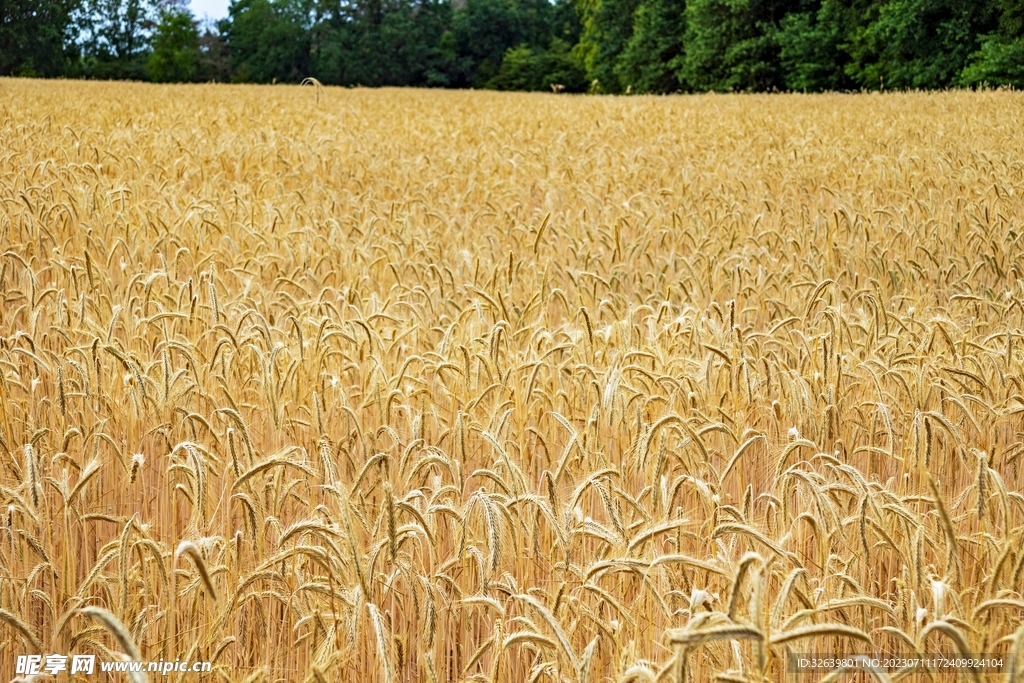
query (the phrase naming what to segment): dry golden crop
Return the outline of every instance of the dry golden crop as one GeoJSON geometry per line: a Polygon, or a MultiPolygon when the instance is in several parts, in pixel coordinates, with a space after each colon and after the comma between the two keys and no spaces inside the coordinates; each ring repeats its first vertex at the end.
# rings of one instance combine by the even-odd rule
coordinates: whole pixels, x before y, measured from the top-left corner
{"type": "MultiPolygon", "coordinates": [[[[1019,465],[1024,446],[1024,96],[1014,92],[601,98],[549,95],[280,87],[168,86],[1,80],[0,90],[0,676],[14,676],[17,655],[55,653],[214,662],[204,681],[778,681],[787,677],[787,652],[1024,653],[1024,506],[1019,465]]],[[[875,680],[899,680],[901,674],[870,667],[875,680]]]]}

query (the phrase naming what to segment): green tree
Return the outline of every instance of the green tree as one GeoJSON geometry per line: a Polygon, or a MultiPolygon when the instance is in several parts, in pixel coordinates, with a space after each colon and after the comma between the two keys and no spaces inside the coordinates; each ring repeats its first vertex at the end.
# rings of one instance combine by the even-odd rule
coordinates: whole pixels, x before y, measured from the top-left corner
{"type": "MultiPolygon", "coordinates": [[[[630,85],[621,79],[616,67],[620,57],[627,48],[633,35],[634,15],[642,0],[578,0],[582,30],[577,52],[586,69],[588,78],[596,82],[597,91],[612,93],[622,92],[630,85]]],[[[630,57],[631,63],[637,62],[637,54],[630,57]]],[[[648,61],[645,55],[642,61],[648,61]]]]}
{"type": "Polygon", "coordinates": [[[74,16],[81,4],[76,0],[0,0],[0,75],[58,76],[64,73],[73,54],[74,16]]]}
{"type": "Polygon", "coordinates": [[[488,86],[500,90],[584,92],[587,86],[586,74],[581,63],[572,52],[569,44],[556,37],[547,49],[534,49],[524,44],[507,50],[501,64],[498,74],[488,82],[488,86]]]}
{"type": "Polygon", "coordinates": [[[152,41],[152,50],[148,57],[147,72],[151,80],[159,82],[188,82],[194,80],[198,74],[200,62],[199,35],[197,24],[190,12],[179,8],[172,8],[162,11],[152,41]]]}
{"type": "Polygon", "coordinates": [[[83,43],[83,59],[80,69],[84,75],[95,78],[108,79],[145,79],[150,36],[155,26],[157,6],[154,0],[86,0],[83,15],[85,19],[85,37],[83,43]]]}
{"type": "Polygon", "coordinates": [[[643,0],[634,13],[632,33],[623,50],[616,60],[615,73],[619,84],[623,84],[637,92],[669,93],[681,89],[680,70],[684,53],[684,45],[686,0],[643,0]]]}
{"type": "Polygon", "coordinates": [[[553,6],[546,0],[465,0],[465,4],[453,13],[452,44],[454,56],[452,84],[485,87],[498,74],[506,52],[522,44],[534,49],[548,47],[552,37],[553,6]]]}
{"type": "Polygon", "coordinates": [[[451,24],[451,4],[440,0],[387,0],[356,5],[333,2],[319,6],[320,13],[313,30],[312,56],[314,73],[321,82],[347,85],[445,85],[449,83],[442,39],[451,24]]]}
{"type": "Polygon", "coordinates": [[[783,0],[689,0],[686,14],[685,55],[681,61],[681,78],[691,89],[722,91],[764,90],[784,87],[777,36],[779,24],[785,15],[800,8],[796,3],[783,0]]]}
{"type": "Polygon", "coordinates": [[[1002,0],[997,4],[998,18],[997,30],[982,36],[979,51],[975,53],[961,75],[961,83],[968,85],[979,85],[985,83],[993,86],[1008,85],[1024,89],[1024,0],[1002,0]]]}
{"type": "Polygon", "coordinates": [[[856,84],[846,72],[846,67],[850,60],[850,54],[845,50],[848,39],[860,25],[872,0],[862,0],[850,2],[843,0],[823,0],[818,7],[791,13],[783,17],[775,37],[778,42],[784,83],[788,89],[806,91],[841,90],[855,88],[856,84]]]}
{"type": "Polygon", "coordinates": [[[307,0],[233,0],[229,8],[229,17],[222,27],[230,51],[234,80],[244,82],[270,82],[274,81],[297,82],[310,75],[310,52],[312,3],[307,0]]]}
{"type": "Polygon", "coordinates": [[[539,61],[540,65],[539,71],[540,77],[539,90],[555,89],[566,92],[577,93],[586,92],[588,85],[587,75],[583,65],[567,41],[557,37],[552,39],[548,49],[541,52],[539,61]]]}
{"type": "Polygon", "coordinates": [[[868,8],[873,19],[853,34],[847,48],[851,56],[845,72],[860,86],[871,89],[883,88],[904,89],[909,88],[936,89],[958,84],[960,77],[972,55],[980,50],[980,35],[995,29],[996,15],[990,0],[890,0],[876,8],[868,8]]]}
{"type": "Polygon", "coordinates": [[[198,43],[199,53],[199,62],[197,80],[204,81],[227,82],[231,80],[232,73],[229,47],[224,33],[221,29],[226,20],[220,20],[220,22],[208,22],[203,25],[199,35],[198,43]]]}
{"type": "Polygon", "coordinates": [[[503,90],[540,90],[539,84],[540,78],[537,55],[528,45],[522,44],[514,48],[509,48],[505,53],[498,72],[489,83],[492,88],[503,90]]]}

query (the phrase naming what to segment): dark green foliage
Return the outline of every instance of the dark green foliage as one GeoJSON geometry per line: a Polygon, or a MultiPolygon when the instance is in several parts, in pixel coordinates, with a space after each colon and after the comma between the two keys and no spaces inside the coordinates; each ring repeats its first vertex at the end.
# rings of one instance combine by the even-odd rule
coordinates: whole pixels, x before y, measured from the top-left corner
{"type": "Polygon", "coordinates": [[[506,50],[516,45],[527,42],[527,36],[510,0],[467,0],[465,6],[455,13],[452,37],[457,64],[453,80],[456,85],[469,85],[480,87],[497,74],[506,50]]]}
{"type": "Polygon", "coordinates": [[[632,33],[623,50],[616,60],[615,71],[618,82],[633,92],[644,93],[667,93],[677,91],[682,87],[679,73],[684,55],[684,42],[686,14],[686,0],[643,0],[634,13],[632,33]]]}
{"type": "Polygon", "coordinates": [[[188,0],[0,0],[0,75],[55,76],[176,81],[298,82],[311,75],[326,85],[462,87],[569,92],[646,93],[795,90],[804,91],[1005,86],[1024,87],[1024,0],[232,0],[228,17],[200,31],[187,8],[188,0]]]}
{"type": "Polygon", "coordinates": [[[580,11],[582,31],[578,48],[578,52],[585,66],[588,78],[594,82],[596,91],[614,93],[624,91],[630,83],[623,83],[615,69],[620,56],[626,49],[633,35],[634,15],[642,0],[577,0],[580,11]]]}
{"type": "Polygon", "coordinates": [[[454,50],[453,85],[468,85],[474,87],[484,87],[497,76],[506,53],[509,49],[524,45],[534,49],[547,49],[552,37],[552,5],[546,0],[465,0],[465,5],[456,11],[454,15],[451,46],[454,50]]]}
{"type": "Polygon", "coordinates": [[[62,76],[69,67],[71,45],[74,29],[73,15],[80,5],[72,0],[0,0],[0,75],[41,76],[62,76]]]}
{"type": "Polygon", "coordinates": [[[199,36],[198,42],[199,50],[199,66],[197,80],[204,81],[227,82],[231,80],[231,73],[230,50],[224,35],[217,24],[211,24],[204,27],[199,36]]]}
{"type": "Polygon", "coordinates": [[[810,10],[793,12],[783,17],[775,36],[779,46],[779,55],[786,89],[801,91],[845,90],[855,87],[855,82],[846,74],[846,66],[850,60],[849,54],[845,52],[844,43],[864,15],[864,2],[852,3],[841,0],[823,0],[819,7],[810,10]]]}
{"type": "Polygon", "coordinates": [[[975,54],[972,61],[964,70],[960,81],[966,85],[1012,86],[1018,89],[1024,88],[1024,38],[1005,39],[997,34],[985,38],[979,52],[975,54]]]}
{"type": "Polygon", "coordinates": [[[545,17],[542,30],[538,32],[532,44],[525,41],[505,51],[497,74],[486,83],[487,87],[504,90],[518,90],[572,92],[583,92],[589,87],[584,65],[572,47],[579,41],[581,28],[575,7],[565,0],[559,0],[552,6],[539,5],[545,17]]]}
{"type": "Polygon", "coordinates": [[[313,29],[312,60],[312,74],[325,84],[355,85],[441,85],[447,83],[446,60],[441,47],[441,39],[450,21],[450,5],[432,0],[421,2],[396,1],[386,3],[369,3],[363,9],[334,2],[313,29]]]}
{"type": "Polygon", "coordinates": [[[552,38],[563,41],[574,49],[579,42],[582,30],[579,12],[574,0],[554,0],[554,4],[550,9],[550,22],[552,38]]]}
{"type": "Polygon", "coordinates": [[[157,11],[155,2],[148,0],[87,0],[84,7],[83,21],[86,32],[83,42],[83,57],[78,67],[79,74],[92,78],[145,80],[146,76],[146,66],[149,49],[149,39],[156,25],[157,11]]]}
{"type": "Polygon", "coordinates": [[[733,91],[766,90],[785,87],[780,59],[780,46],[777,37],[779,24],[788,12],[800,8],[794,3],[769,0],[688,0],[684,42],[687,49],[681,63],[681,74],[683,82],[695,90],[733,91]]]}
{"type": "Polygon", "coordinates": [[[230,48],[234,80],[244,82],[298,82],[310,74],[310,46],[309,3],[302,0],[233,0],[229,10],[229,20],[225,25],[225,37],[230,48]]]}
{"type": "Polygon", "coordinates": [[[1024,89],[1024,0],[1002,0],[997,3],[998,21],[996,30],[982,38],[980,50],[972,56],[971,60],[961,75],[961,82],[967,85],[982,85],[999,86],[1008,85],[1024,89]]]}
{"type": "Polygon", "coordinates": [[[497,74],[490,82],[491,87],[502,90],[540,90],[537,56],[529,46],[524,44],[515,48],[511,48],[506,51],[497,74]]]}
{"type": "Polygon", "coordinates": [[[192,82],[199,74],[201,56],[199,46],[199,31],[191,12],[176,8],[162,11],[152,41],[152,52],[148,55],[147,72],[151,80],[158,82],[192,82]]]}
{"type": "Polygon", "coordinates": [[[552,40],[548,49],[540,50],[533,49],[524,44],[506,51],[497,75],[488,83],[489,87],[504,90],[550,91],[565,92],[584,92],[587,87],[586,73],[578,60],[571,52],[569,44],[557,38],[552,40]]]}
{"type": "Polygon", "coordinates": [[[853,35],[850,44],[851,61],[845,69],[857,85],[871,89],[941,88],[959,84],[960,76],[972,55],[980,49],[980,35],[995,28],[995,14],[988,0],[891,0],[879,7],[872,21],[853,35]]]}

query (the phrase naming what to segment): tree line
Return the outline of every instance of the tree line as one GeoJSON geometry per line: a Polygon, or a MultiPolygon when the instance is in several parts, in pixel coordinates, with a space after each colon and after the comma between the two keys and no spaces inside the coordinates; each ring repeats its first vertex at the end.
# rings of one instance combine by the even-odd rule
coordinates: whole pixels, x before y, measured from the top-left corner
{"type": "Polygon", "coordinates": [[[327,85],[412,86],[618,93],[659,93],[721,91],[826,91],[1001,86],[1024,87],[1024,0],[232,0],[228,18],[200,26],[183,0],[0,0],[0,75],[170,81],[297,82],[310,76],[327,85]]]}

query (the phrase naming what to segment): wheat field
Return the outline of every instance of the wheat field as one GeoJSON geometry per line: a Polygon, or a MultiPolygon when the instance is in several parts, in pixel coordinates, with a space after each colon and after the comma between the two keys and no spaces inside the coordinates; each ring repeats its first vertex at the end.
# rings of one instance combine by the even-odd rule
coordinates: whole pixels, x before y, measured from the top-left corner
{"type": "MultiPolygon", "coordinates": [[[[18,654],[91,653],[106,658],[211,660],[212,674],[174,673],[168,681],[415,681],[818,681],[824,676],[788,672],[789,653],[989,653],[1007,656],[999,680],[1023,680],[1008,657],[1024,651],[1024,511],[1020,466],[1024,444],[1024,94],[1009,92],[600,98],[555,95],[207,85],[177,86],[0,79],[0,677],[14,677],[18,654]]],[[[868,668],[855,680],[992,680],[981,671],[923,673],[868,668]]]]}

